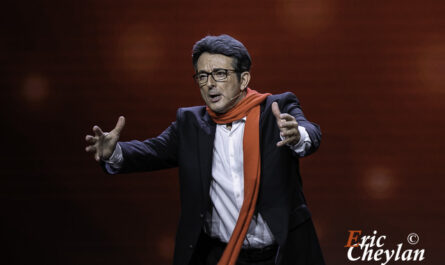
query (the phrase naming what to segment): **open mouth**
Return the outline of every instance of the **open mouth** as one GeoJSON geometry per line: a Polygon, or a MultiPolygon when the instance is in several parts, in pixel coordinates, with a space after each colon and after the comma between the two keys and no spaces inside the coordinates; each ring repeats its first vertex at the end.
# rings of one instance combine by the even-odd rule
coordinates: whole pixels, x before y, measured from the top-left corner
{"type": "Polygon", "coordinates": [[[215,103],[219,101],[222,97],[220,94],[216,94],[212,95],[209,95],[210,101],[213,103],[215,103]]]}

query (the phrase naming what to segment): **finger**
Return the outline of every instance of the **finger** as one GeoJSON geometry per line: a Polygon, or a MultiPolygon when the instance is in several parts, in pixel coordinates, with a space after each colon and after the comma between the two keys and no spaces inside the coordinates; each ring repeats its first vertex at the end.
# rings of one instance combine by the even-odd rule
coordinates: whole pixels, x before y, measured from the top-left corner
{"type": "Polygon", "coordinates": [[[100,157],[98,152],[96,152],[94,156],[94,158],[98,163],[100,161],[100,157]]]}
{"type": "Polygon", "coordinates": [[[290,143],[296,142],[297,138],[296,140],[296,137],[290,137],[288,138],[287,138],[277,143],[277,147],[279,147],[283,146],[287,144],[292,144],[290,143]]]}
{"type": "Polygon", "coordinates": [[[96,138],[91,135],[86,135],[85,140],[89,143],[93,144],[96,143],[97,139],[98,138],[96,138]]]}
{"type": "Polygon", "coordinates": [[[283,119],[287,121],[295,121],[295,117],[287,113],[281,113],[280,115],[280,119],[283,119]]]}
{"type": "Polygon", "coordinates": [[[96,147],[94,145],[90,145],[86,147],[85,150],[87,152],[96,152],[96,147]]]}
{"type": "Polygon", "coordinates": [[[285,131],[281,132],[281,136],[284,137],[298,136],[298,130],[296,129],[292,129],[290,130],[283,130],[285,131]]]}
{"type": "Polygon", "coordinates": [[[285,140],[281,140],[283,141],[279,141],[276,145],[278,147],[284,146],[285,144],[285,140]]]}
{"type": "Polygon", "coordinates": [[[94,132],[96,137],[100,137],[103,136],[104,133],[103,132],[99,126],[95,125],[94,127],[93,125],[93,132],[94,132]]]}
{"type": "Polygon", "coordinates": [[[121,135],[120,134],[125,125],[125,118],[124,116],[120,116],[118,120],[114,129],[113,130],[117,135],[121,135]]]}
{"type": "Polygon", "coordinates": [[[285,121],[280,123],[280,128],[296,128],[298,127],[298,123],[295,121],[285,121]]]}
{"type": "Polygon", "coordinates": [[[273,102],[272,105],[272,112],[275,117],[277,120],[277,122],[281,120],[280,114],[281,114],[280,110],[279,109],[278,104],[277,102],[273,102]]]}

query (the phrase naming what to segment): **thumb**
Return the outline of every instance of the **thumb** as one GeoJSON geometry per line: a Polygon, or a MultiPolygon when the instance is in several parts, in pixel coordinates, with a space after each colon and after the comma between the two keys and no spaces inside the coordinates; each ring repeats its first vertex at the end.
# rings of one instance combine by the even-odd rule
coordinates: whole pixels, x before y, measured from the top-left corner
{"type": "Polygon", "coordinates": [[[125,125],[125,118],[124,116],[120,116],[113,131],[114,132],[118,135],[120,135],[120,134],[123,129],[125,125]]]}
{"type": "Polygon", "coordinates": [[[279,109],[278,104],[277,102],[273,102],[272,105],[272,112],[275,117],[277,120],[277,121],[281,120],[280,113],[281,115],[281,113],[279,109]]]}

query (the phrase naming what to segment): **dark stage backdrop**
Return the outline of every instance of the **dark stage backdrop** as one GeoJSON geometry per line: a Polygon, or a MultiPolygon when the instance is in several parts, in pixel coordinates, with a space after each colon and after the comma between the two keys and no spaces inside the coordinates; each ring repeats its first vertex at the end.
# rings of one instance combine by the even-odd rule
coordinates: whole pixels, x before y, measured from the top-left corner
{"type": "Polygon", "coordinates": [[[395,249],[397,243],[403,243],[403,249],[425,249],[425,260],[418,264],[443,264],[445,257],[443,250],[445,150],[445,5],[443,1],[332,1],[322,0],[300,1],[283,0],[271,1],[5,1],[1,8],[0,47],[1,127],[0,238],[2,243],[0,264],[108,264],[171,264],[175,231],[179,215],[179,193],[177,170],[115,176],[105,175],[90,155],[84,152],[84,138],[96,123],[105,130],[113,128],[120,114],[128,118],[121,140],[142,139],[158,135],[173,121],[178,107],[203,104],[199,91],[192,78],[191,49],[195,42],[206,35],[227,33],[242,41],[248,48],[253,58],[251,87],[262,92],[281,93],[289,90],[297,94],[307,118],[321,125],[323,133],[322,147],[315,155],[301,160],[305,193],[311,209],[327,264],[381,264],[375,261],[366,263],[348,261],[346,244],[351,230],[362,230],[362,235],[387,235],[383,249],[395,249]],[[420,240],[415,246],[407,243],[407,234],[415,232],[420,240]]]}

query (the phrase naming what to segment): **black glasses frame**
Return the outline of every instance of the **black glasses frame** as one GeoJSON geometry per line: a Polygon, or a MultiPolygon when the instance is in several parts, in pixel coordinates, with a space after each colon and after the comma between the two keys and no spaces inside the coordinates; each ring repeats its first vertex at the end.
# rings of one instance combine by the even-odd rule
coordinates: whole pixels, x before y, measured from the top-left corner
{"type": "Polygon", "coordinates": [[[227,80],[228,76],[230,72],[240,72],[238,71],[233,69],[215,68],[217,69],[213,69],[212,72],[200,71],[200,72],[193,75],[193,77],[198,84],[201,85],[202,85],[208,82],[209,75],[211,75],[214,81],[218,82],[222,82],[226,80],[227,80]],[[225,71],[226,78],[220,79],[215,78],[215,74],[220,71],[225,71]],[[204,73],[206,76],[206,77],[205,81],[201,81],[197,78],[204,73]]]}

